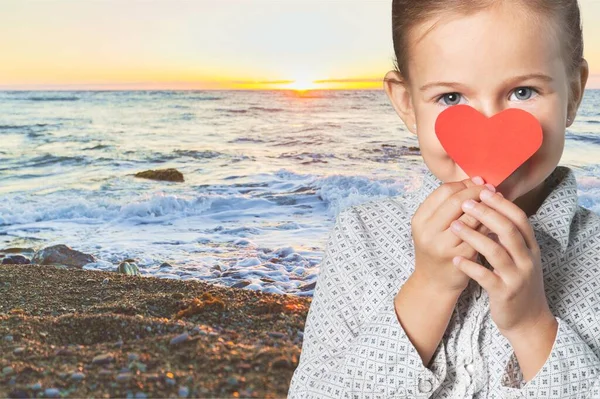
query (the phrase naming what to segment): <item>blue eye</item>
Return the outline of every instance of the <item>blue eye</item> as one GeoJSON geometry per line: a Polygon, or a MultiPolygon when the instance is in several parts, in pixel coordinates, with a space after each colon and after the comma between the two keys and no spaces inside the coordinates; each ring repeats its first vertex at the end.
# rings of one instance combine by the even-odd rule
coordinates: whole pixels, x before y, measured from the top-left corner
{"type": "Polygon", "coordinates": [[[460,98],[460,94],[455,92],[451,93],[446,93],[437,98],[437,102],[438,104],[440,100],[449,98],[452,103],[450,104],[447,103],[439,105],[446,105],[448,106],[457,105],[460,103],[454,103],[460,98]]]}
{"type": "MultiPolygon", "coordinates": [[[[441,106],[449,106],[458,105],[461,97],[460,93],[453,92],[451,93],[445,93],[438,97],[436,103],[441,106]],[[444,102],[440,103],[441,100],[444,100],[444,102]]],[[[533,93],[539,94],[539,91],[531,87],[517,87],[513,93],[517,95],[517,101],[526,101],[532,98],[533,93]]]]}
{"type": "Polygon", "coordinates": [[[518,87],[513,93],[518,95],[522,95],[526,97],[527,98],[518,98],[518,100],[525,101],[531,98],[532,91],[533,92],[537,93],[537,91],[531,87],[518,87]],[[527,97],[527,93],[530,93],[529,97],[528,95],[527,97]]]}

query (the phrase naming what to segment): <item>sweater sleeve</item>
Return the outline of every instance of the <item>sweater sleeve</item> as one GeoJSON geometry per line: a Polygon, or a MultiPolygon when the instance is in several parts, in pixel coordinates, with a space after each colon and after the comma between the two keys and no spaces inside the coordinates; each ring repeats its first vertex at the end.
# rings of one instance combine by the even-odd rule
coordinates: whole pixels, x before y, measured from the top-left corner
{"type": "Polygon", "coordinates": [[[356,211],[350,207],[339,213],[328,237],[312,301],[306,319],[303,344],[298,365],[292,377],[287,399],[305,399],[344,398],[351,399],[430,398],[446,377],[446,350],[443,339],[436,349],[429,368],[425,367],[419,354],[398,321],[394,306],[395,293],[391,282],[386,289],[380,283],[368,285],[369,273],[363,271],[368,260],[368,251],[357,250],[357,241],[366,239],[365,227],[356,211]],[[382,301],[375,295],[369,295],[365,292],[375,288],[389,290],[382,301]]]}
{"type": "Polygon", "coordinates": [[[555,316],[558,323],[558,328],[555,340],[550,354],[544,365],[530,381],[523,381],[523,375],[514,352],[511,355],[505,367],[500,386],[506,398],[529,398],[600,399],[600,361],[597,355],[571,326],[560,318],[555,316]]]}

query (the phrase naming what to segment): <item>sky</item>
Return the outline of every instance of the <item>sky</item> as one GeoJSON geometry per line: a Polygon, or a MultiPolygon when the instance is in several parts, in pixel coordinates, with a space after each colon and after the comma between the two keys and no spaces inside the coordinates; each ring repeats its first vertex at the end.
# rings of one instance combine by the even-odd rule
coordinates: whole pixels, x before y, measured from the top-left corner
{"type": "MultiPolygon", "coordinates": [[[[384,74],[393,68],[393,50],[391,30],[391,0],[97,0],[0,0],[0,90],[130,90],[190,89],[197,90],[228,89],[381,89],[384,74]]],[[[584,38],[584,56],[588,61],[590,72],[587,88],[600,88],[600,0],[579,0],[582,15],[584,38]]]]}

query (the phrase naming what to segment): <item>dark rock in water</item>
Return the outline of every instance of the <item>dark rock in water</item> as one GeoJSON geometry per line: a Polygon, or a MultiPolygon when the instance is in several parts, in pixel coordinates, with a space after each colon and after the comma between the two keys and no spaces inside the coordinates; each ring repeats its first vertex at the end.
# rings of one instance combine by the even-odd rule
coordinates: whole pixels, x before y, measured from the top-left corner
{"type": "Polygon", "coordinates": [[[122,262],[118,267],[118,272],[130,275],[140,275],[139,269],[137,265],[134,263],[126,262],[122,262]]]}
{"type": "Polygon", "coordinates": [[[7,248],[2,250],[0,250],[0,252],[5,253],[14,253],[18,254],[29,253],[34,253],[35,251],[34,249],[30,248],[22,248],[15,247],[11,248],[7,248]]]}
{"type": "Polygon", "coordinates": [[[21,255],[11,255],[6,257],[2,260],[2,264],[29,264],[31,263],[29,259],[21,255]]]}
{"type": "Polygon", "coordinates": [[[149,170],[141,172],[136,173],[135,177],[164,181],[183,182],[184,180],[183,174],[177,170],[173,168],[168,168],[170,169],[165,169],[149,170]]]}
{"type": "Polygon", "coordinates": [[[233,285],[232,288],[243,288],[250,284],[250,282],[245,280],[238,282],[233,285]]]}
{"type": "Polygon", "coordinates": [[[316,286],[316,281],[309,284],[304,285],[299,287],[299,290],[304,292],[312,290],[314,290],[316,286]]]}
{"type": "Polygon", "coordinates": [[[62,244],[48,247],[36,253],[31,261],[32,263],[45,265],[56,264],[78,267],[80,268],[89,263],[95,262],[95,258],[91,255],[74,250],[67,246],[62,244]]]}

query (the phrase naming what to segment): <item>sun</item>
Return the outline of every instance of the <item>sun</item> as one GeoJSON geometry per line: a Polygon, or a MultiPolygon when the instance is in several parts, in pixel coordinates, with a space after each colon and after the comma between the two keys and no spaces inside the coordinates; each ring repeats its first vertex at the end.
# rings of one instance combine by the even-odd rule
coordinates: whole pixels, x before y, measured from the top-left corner
{"type": "Polygon", "coordinates": [[[306,78],[299,78],[297,79],[296,79],[291,83],[287,86],[290,90],[291,89],[298,91],[303,91],[315,89],[317,88],[317,86],[312,79],[306,78]]]}

